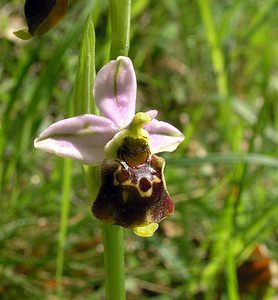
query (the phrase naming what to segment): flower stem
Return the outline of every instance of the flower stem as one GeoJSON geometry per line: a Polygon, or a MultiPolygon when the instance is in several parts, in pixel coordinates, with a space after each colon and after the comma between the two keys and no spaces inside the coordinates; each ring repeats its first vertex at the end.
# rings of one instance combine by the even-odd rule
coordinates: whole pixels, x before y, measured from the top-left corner
{"type": "Polygon", "coordinates": [[[106,224],[102,224],[102,232],[104,248],[104,252],[105,274],[106,300],[125,300],[124,274],[124,253],[123,232],[122,227],[114,225],[106,224]]]}
{"type": "Polygon", "coordinates": [[[111,45],[110,54],[110,59],[114,59],[118,56],[128,56],[129,46],[130,24],[130,14],[131,0],[110,0],[111,27],[112,29],[111,45]]]}
{"type": "MultiPolygon", "coordinates": [[[[124,251],[123,228],[116,225],[102,224],[102,232],[104,248],[105,279],[106,300],[125,300],[124,264],[124,251]]],[[[118,56],[127,56],[129,48],[130,20],[130,14],[131,0],[110,0],[110,9],[112,33],[110,55],[110,59],[114,59],[118,56]]]]}

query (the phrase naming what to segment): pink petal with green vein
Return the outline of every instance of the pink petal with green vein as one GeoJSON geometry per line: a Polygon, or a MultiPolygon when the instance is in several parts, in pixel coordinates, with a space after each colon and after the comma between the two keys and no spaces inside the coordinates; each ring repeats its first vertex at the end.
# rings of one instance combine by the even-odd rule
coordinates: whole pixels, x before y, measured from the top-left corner
{"type": "Polygon", "coordinates": [[[135,72],[131,60],[127,57],[118,57],[117,60],[111,61],[102,68],[97,74],[94,89],[94,95],[96,103],[102,115],[111,120],[120,128],[127,126],[132,120],[135,114],[136,94],[137,86],[135,72]]]}
{"type": "Polygon", "coordinates": [[[70,118],[56,122],[43,131],[34,142],[34,146],[39,149],[55,154],[59,156],[68,157],[78,160],[84,163],[93,165],[98,164],[104,159],[104,145],[116,134],[118,130],[114,123],[108,119],[103,117],[86,114],[79,116],[70,118]]]}

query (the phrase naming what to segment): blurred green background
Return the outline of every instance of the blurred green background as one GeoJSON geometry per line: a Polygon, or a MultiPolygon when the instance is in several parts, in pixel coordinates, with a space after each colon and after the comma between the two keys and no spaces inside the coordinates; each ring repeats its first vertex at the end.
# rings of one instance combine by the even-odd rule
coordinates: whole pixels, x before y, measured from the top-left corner
{"type": "MultiPolygon", "coordinates": [[[[275,299],[278,295],[277,275],[274,268],[278,258],[278,132],[278,21],[278,1],[272,0],[200,0],[196,1],[184,0],[133,0],[132,8],[130,56],[134,62],[138,83],[137,110],[159,109],[159,119],[168,121],[184,132],[186,139],[176,152],[163,155],[167,160],[165,173],[169,192],[176,204],[175,216],[162,221],[158,232],[150,239],[141,239],[125,229],[127,299],[205,299],[256,300],[275,299]]],[[[14,37],[12,32],[25,26],[22,0],[2,0],[0,11],[0,195],[0,299],[57,299],[55,278],[63,179],[63,159],[52,156],[33,149],[33,141],[40,131],[52,123],[69,115],[74,85],[82,27],[89,12],[93,9],[96,29],[96,63],[98,69],[108,60],[110,42],[108,18],[108,1],[86,0],[71,1],[69,11],[65,18],[54,30],[42,37],[25,42],[14,37]]],[[[101,234],[96,221],[92,216],[81,167],[74,162],[64,263],[63,299],[104,299],[101,234]]]]}

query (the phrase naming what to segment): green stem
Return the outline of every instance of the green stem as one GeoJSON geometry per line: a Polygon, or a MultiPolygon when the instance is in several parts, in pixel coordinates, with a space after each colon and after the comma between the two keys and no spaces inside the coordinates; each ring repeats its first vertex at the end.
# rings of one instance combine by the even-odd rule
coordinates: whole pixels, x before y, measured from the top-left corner
{"type": "Polygon", "coordinates": [[[110,0],[111,27],[112,29],[111,45],[110,54],[110,59],[114,59],[118,56],[127,56],[129,51],[130,27],[130,14],[131,0],[110,0]]]}
{"type": "Polygon", "coordinates": [[[62,195],[61,207],[60,218],[59,236],[58,243],[58,249],[56,265],[56,290],[58,299],[62,299],[62,278],[63,274],[64,256],[64,252],[67,230],[68,222],[68,218],[70,202],[71,181],[72,161],[69,159],[64,159],[63,164],[63,172],[62,195]]]}
{"type": "Polygon", "coordinates": [[[114,225],[102,224],[102,233],[104,248],[105,277],[106,300],[125,300],[124,272],[124,253],[123,232],[122,227],[114,225]]]}
{"type": "MultiPolygon", "coordinates": [[[[105,280],[106,300],[125,300],[124,268],[124,251],[123,228],[116,225],[102,224],[102,232],[104,247],[105,280]]],[[[129,48],[130,20],[130,12],[131,0],[110,0],[111,27],[112,31],[110,55],[110,59],[114,59],[118,56],[127,56],[129,48]]]]}

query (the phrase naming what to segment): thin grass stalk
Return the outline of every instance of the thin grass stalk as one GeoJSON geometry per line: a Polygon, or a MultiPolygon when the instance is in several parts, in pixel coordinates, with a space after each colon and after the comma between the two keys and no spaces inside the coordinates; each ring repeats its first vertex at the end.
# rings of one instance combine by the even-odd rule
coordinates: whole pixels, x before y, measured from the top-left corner
{"type": "Polygon", "coordinates": [[[231,118],[232,114],[232,107],[230,99],[227,73],[225,67],[225,61],[223,53],[220,44],[219,39],[216,28],[214,23],[210,5],[208,0],[198,0],[198,4],[203,24],[204,25],[207,42],[210,50],[210,55],[213,68],[215,73],[216,79],[216,83],[218,94],[220,98],[219,105],[220,114],[221,118],[221,125],[224,129],[226,135],[228,138],[231,145],[233,136],[230,135],[230,131],[232,120],[231,118]]]}
{"type": "Polygon", "coordinates": [[[58,248],[56,264],[56,291],[58,299],[63,299],[63,290],[62,281],[63,277],[64,257],[64,253],[68,224],[68,219],[70,204],[71,183],[72,181],[72,160],[65,158],[63,161],[63,174],[62,191],[62,195],[60,215],[59,237],[58,238],[58,248]]]}
{"type": "MultiPolygon", "coordinates": [[[[225,62],[218,38],[217,32],[214,24],[209,0],[198,0],[199,7],[206,34],[208,44],[210,49],[210,53],[213,67],[216,77],[216,82],[218,93],[220,97],[219,107],[221,118],[221,128],[222,126],[230,144],[233,145],[233,137],[230,133],[230,129],[232,124],[232,108],[229,94],[228,79],[225,67],[225,62]]],[[[225,269],[228,280],[227,281],[227,289],[228,295],[232,297],[231,299],[236,300],[239,298],[237,286],[234,282],[234,278],[236,277],[236,270],[233,252],[233,246],[229,241],[233,238],[234,232],[233,222],[234,214],[234,199],[231,191],[231,195],[227,197],[225,204],[225,210],[223,213],[222,222],[228,225],[225,233],[225,229],[220,229],[220,237],[213,247],[215,256],[220,249],[224,244],[228,247],[225,259],[227,263],[225,269]]],[[[213,276],[217,276],[218,270],[215,271],[213,276]]],[[[216,284],[216,277],[214,277],[215,282],[216,284]]]]}

